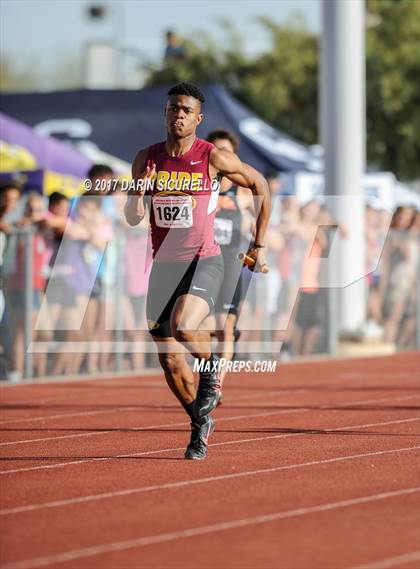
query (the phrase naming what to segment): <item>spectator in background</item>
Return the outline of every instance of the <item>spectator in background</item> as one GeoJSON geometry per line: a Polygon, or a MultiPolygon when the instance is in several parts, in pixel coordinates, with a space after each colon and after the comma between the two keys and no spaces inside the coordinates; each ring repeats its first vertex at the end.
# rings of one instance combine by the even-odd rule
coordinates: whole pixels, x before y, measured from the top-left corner
{"type": "Polygon", "coordinates": [[[383,329],[380,325],[382,318],[381,312],[383,300],[381,293],[381,277],[383,269],[382,260],[379,261],[383,247],[384,241],[384,236],[381,231],[381,208],[380,203],[372,200],[366,204],[365,211],[365,233],[366,255],[366,266],[368,290],[367,313],[367,320],[364,332],[365,336],[371,338],[381,338],[383,334],[383,329]]]}
{"type": "MultiPolygon", "coordinates": [[[[3,260],[6,247],[6,235],[4,231],[0,229],[0,323],[2,320],[5,306],[5,302],[3,288],[3,277],[2,272],[3,260]]],[[[6,209],[6,205],[0,202],[0,223],[6,209]]]]}
{"type": "Polygon", "coordinates": [[[132,361],[132,369],[138,369],[144,366],[144,353],[141,352],[141,346],[147,336],[146,332],[147,326],[145,309],[146,303],[146,297],[150,272],[152,264],[152,251],[149,242],[149,234],[147,223],[142,222],[137,228],[126,227],[124,252],[125,288],[126,297],[125,298],[126,305],[125,312],[125,316],[127,339],[138,343],[131,355],[132,361]]]}
{"type": "Polygon", "coordinates": [[[281,277],[281,286],[277,301],[277,311],[273,333],[273,341],[283,341],[281,352],[281,359],[289,359],[291,351],[290,341],[291,329],[289,325],[292,311],[296,300],[300,282],[302,261],[304,252],[301,245],[302,241],[299,236],[300,224],[300,217],[299,204],[296,196],[292,191],[281,193],[281,211],[280,220],[277,230],[284,240],[284,244],[277,256],[276,265],[281,277]]]}
{"type": "Polygon", "coordinates": [[[418,293],[419,262],[420,234],[420,212],[417,212],[409,228],[409,235],[410,243],[409,247],[412,248],[412,256],[416,266],[416,277],[413,282],[404,311],[400,328],[397,340],[399,348],[410,348],[414,349],[418,347],[417,336],[420,332],[417,327],[418,293]]]}
{"type": "Polygon", "coordinates": [[[0,184],[0,233],[2,234],[3,250],[3,255],[4,257],[6,246],[6,236],[10,234],[13,228],[13,223],[19,219],[18,207],[20,202],[21,192],[20,187],[11,183],[5,182],[0,184]]]}
{"type": "MultiPolygon", "coordinates": [[[[114,258],[118,264],[113,266],[114,271],[123,272],[123,278],[122,282],[124,295],[121,297],[121,291],[111,288],[109,296],[111,301],[107,304],[113,304],[114,319],[114,328],[117,329],[118,324],[122,324],[124,331],[123,337],[128,341],[130,364],[130,369],[137,370],[143,368],[145,364],[144,343],[148,335],[145,307],[145,303],[149,277],[152,261],[152,251],[149,239],[149,222],[146,216],[138,226],[133,227],[128,224],[125,218],[124,209],[126,198],[125,194],[119,188],[113,196],[118,214],[114,226],[115,231],[119,238],[120,247],[114,258]],[[122,313],[117,317],[117,307],[122,313]],[[116,297],[116,293],[120,295],[119,301],[116,297]]],[[[113,244],[108,244],[107,254],[113,248],[113,244]]]]}
{"type": "MultiPolygon", "coordinates": [[[[49,197],[48,213],[45,218],[38,223],[44,231],[47,246],[49,263],[48,270],[49,280],[46,292],[46,296],[39,315],[39,320],[42,324],[44,330],[55,333],[56,338],[65,342],[72,340],[72,329],[76,311],[76,295],[74,289],[67,280],[73,269],[69,261],[69,250],[73,241],[87,241],[90,236],[89,230],[77,223],[69,217],[70,201],[66,196],[59,192],[53,192],[49,197]]],[[[56,375],[63,373],[67,368],[71,359],[67,353],[61,351],[55,355],[52,365],[51,374],[56,375]]]]}
{"type": "Polygon", "coordinates": [[[181,40],[177,34],[171,30],[166,31],[166,44],[164,56],[164,61],[167,62],[182,61],[186,59],[186,52],[181,40]]]}
{"type": "Polygon", "coordinates": [[[281,192],[281,183],[277,171],[270,171],[265,174],[270,193],[272,206],[268,230],[266,239],[267,255],[267,262],[270,268],[270,272],[264,277],[266,284],[266,298],[267,306],[266,311],[270,318],[270,326],[273,331],[276,326],[276,317],[278,305],[278,300],[282,284],[281,275],[277,265],[277,260],[280,252],[284,246],[284,238],[279,229],[282,207],[281,192]]]}
{"type": "Polygon", "coordinates": [[[66,227],[69,223],[70,200],[64,195],[56,191],[49,196],[48,203],[48,212],[45,218],[40,224],[42,228],[45,232],[45,236],[50,255],[50,266],[53,267],[57,254],[58,250],[64,234],[66,227]]]}
{"type": "MultiPolygon", "coordinates": [[[[98,339],[100,334],[97,325],[97,300],[101,292],[98,287],[102,286],[99,280],[95,278],[99,270],[106,245],[113,235],[111,223],[103,216],[101,209],[101,198],[93,195],[84,195],[77,201],[76,217],[74,222],[79,230],[87,232],[89,238],[70,241],[67,245],[66,263],[72,268],[72,272],[64,277],[76,296],[75,322],[82,323],[80,330],[74,330],[71,336],[75,341],[98,339]]],[[[83,354],[78,354],[71,359],[69,367],[66,371],[76,374],[80,369],[83,362],[83,354]]],[[[98,354],[89,348],[86,364],[88,371],[96,371],[98,354]]]]}
{"type": "MultiPolygon", "coordinates": [[[[18,237],[17,250],[13,271],[8,281],[8,297],[11,307],[13,341],[12,372],[14,379],[22,378],[24,369],[24,338],[25,282],[25,260],[27,237],[23,235],[18,237]]],[[[46,280],[46,268],[48,263],[46,242],[43,234],[38,230],[33,235],[32,274],[32,285],[33,293],[31,322],[33,330],[34,328],[42,300],[42,293],[45,287],[46,280]]],[[[28,195],[23,218],[17,223],[21,228],[31,226],[35,228],[40,221],[45,218],[47,212],[46,205],[42,196],[36,193],[28,195]]],[[[34,367],[35,375],[44,376],[46,372],[46,353],[39,353],[34,356],[34,367]]],[[[38,339],[35,332],[34,340],[38,339]]]]}
{"type": "Polygon", "coordinates": [[[323,251],[327,245],[327,240],[324,232],[319,229],[319,218],[321,211],[320,205],[316,200],[312,200],[300,209],[300,225],[299,236],[304,246],[304,254],[301,266],[301,287],[292,336],[292,346],[294,355],[314,353],[320,329],[326,323],[326,312],[325,291],[319,288],[319,277],[320,259],[323,251]]]}
{"type": "MultiPolygon", "coordinates": [[[[281,207],[279,194],[281,187],[278,171],[270,170],[264,174],[267,181],[271,199],[271,210],[268,229],[266,235],[266,256],[270,271],[265,275],[255,274],[245,267],[242,272],[242,286],[243,292],[241,306],[238,319],[238,326],[241,330],[241,339],[244,343],[249,342],[260,342],[262,337],[262,329],[259,323],[268,316],[271,321],[270,327],[273,327],[273,319],[276,309],[277,299],[281,284],[280,275],[276,267],[276,257],[283,244],[283,240],[277,229],[277,225],[281,207]]],[[[258,202],[251,213],[258,216],[258,202]]],[[[245,251],[252,236],[252,230],[249,230],[248,241],[245,247],[245,251]]]]}
{"type": "Polygon", "coordinates": [[[71,235],[76,238],[81,236],[77,233],[76,228],[68,216],[70,208],[70,200],[64,195],[56,191],[49,196],[48,207],[48,212],[44,219],[40,221],[39,225],[44,231],[48,254],[48,277],[52,277],[49,282],[46,298],[48,306],[42,307],[41,311],[44,321],[48,321],[50,330],[55,330],[59,320],[64,326],[67,319],[66,309],[71,308],[75,306],[75,300],[64,278],[64,276],[72,269],[63,262],[63,249],[60,254],[60,246],[62,245],[64,233],[66,232],[66,239],[70,239],[71,235]],[[44,310],[48,310],[48,314],[43,314],[44,310]]]}
{"type": "Polygon", "coordinates": [[[418,260],[416,256],[417,251],[409,229],[413,227],[416,213],[412,207],[398,206],[394,213],[383,254],[384,266],[384,272],[381,285],[383,292],[383,313],[385,333],[385,341],[395,343],[398,337],[398,332],[416,277],[416,268],[418,260]]]}
{"type": "Polygon", "coordinates": [[[0,182],[0,197],[2,212],[0,219],[0,230],[7,234],[11,232],[13,223],[14,223],[22,216],[22,210],[18,207],[21,203],[21,190],[20,186],[10,181],[0,182]]]}
{"type": "Polygon", "coordinates": [[[87,174],[88,179],[92,182],[92,186],[90,190],[85,194],[99,195],[105,193],[105,194],[109,193],[111,188],[110,183],[114,176],[114,172],[110,166],[103,164],[94,164],[89,170],[87,174]]]}
{"type": "Polygon", "coordinates": [[[49,213],[53,215],[67,220],[68,218],[70,207],[70,201],[68,197],[61,193],[56,191],[49,195],[48,202],[48,209],[49,213]]]}
{"type": "MultiPolygon", "coordinates": [[[[115,303],[111,301],[110,289],[115,288],[116,278],[116,267],[112,264],[115,259],[116,248],[112,238],[99,265],[94,287],[89,299],[86,317],[95,332],[95,338],[103,342],[112,341],[112,332],[108,329],[111,322],[115,320],[113,312],[115,303]]],[[[92,191],[86,194],[96,195],[99,201],[100,215],[103,223],[112,229],[111,225],[118,217],[114,195],[117,188],[115,183],[110,184],[115,178],[115,173],[110,166],[103,164],[94,164],[88,172],[88,177],[92,183],[92,191]]],[[[99,353],[92,353],[87,357],[88,371],[106,371],[110,364],[110,355],[104,352],[99,353]]]]}
{"type": "Polygon", "coordinates": [[[5,283],[10,275],[13,267],[16,250],[16,236],[11,235],[13,224],[22,216],[21,201],[21,187],[10,181],[0,182],[0,237],[2,253],[1,257],[0,274],[1,285],[0,286],[0,295],[3,300],[3,305],[2,314],[0,320],[0,344],[3,355],[4,365],[2,366],[5,371],[4,376],[11,363],[11,355],[13,350],[12,337],[12,327],[10,319],[10,309],[7,304],[4,292],[5,283]]]}
{"type": "Polygon", "coordinates": [[[3,275],[6,279],[10,274],[12,267],[13,261],[16,255],[16,236],[12,235],[13,225],[22,217],[23,213],[24,201],[21,196],[22,192],[20,186],[10,181],[6,181],[0,184],[0,199],[3,206],[3,213],[0,222],[0,231],[3,231],[7,236],[7,245],[3,262],[3,275]]]}

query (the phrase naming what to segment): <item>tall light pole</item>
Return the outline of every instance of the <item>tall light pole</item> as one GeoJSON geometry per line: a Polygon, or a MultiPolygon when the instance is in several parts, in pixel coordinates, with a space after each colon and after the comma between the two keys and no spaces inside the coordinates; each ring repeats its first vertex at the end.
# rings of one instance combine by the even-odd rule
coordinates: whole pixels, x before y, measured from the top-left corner
{"type": "Polygon", "coordinates": [[[124,38],[124,4],[121,0],[110,5],[105,3],[97,3],[87,6],[86,15],[88,20],[91,24],[95,24],[96,29],[95,38],[87,43],[84,50],[84,64],[85,86],[92,89],[111,89],[121,87],[122,80],[121,73],[123,66],[123,60],[122,53],[119,47],[120,43],[124,38]],[[113,28],[110,32],[110,24],[113,28]],[[107,39],[99,39],[101,36],[107,39]]]}
{"type": "Polygon", "coordinates": [[[365,271],[364,208],[362,193],[362,180],[365,169],[366,154],[365,129],[365,9],[364,0],[323,0],[323,30],[321,43],[320,106],[321,139],[324,148],[325,164],[325,193],[335,219],[348,230],[347,239],[341,239],[338,260],[330,269],[334,274],[334,282],[339,281],[341,287],[337,293],[338,314],[334,317],[338,320],[338,332],[355,332],[364,321],[366,316],[365,279],[361,278],[365,271]]]}

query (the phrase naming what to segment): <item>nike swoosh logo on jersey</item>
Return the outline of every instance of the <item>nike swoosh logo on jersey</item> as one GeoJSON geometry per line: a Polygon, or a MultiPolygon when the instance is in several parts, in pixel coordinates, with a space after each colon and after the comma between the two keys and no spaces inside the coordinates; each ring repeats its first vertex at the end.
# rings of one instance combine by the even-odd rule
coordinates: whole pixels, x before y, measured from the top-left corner
{"type": "Polygon", "coordinates": [[[201,288],[194,286],[191,288],[194,290],[198,290],[207,292],[207,289],[201,288]]]}
{"type": "Polygon", "coordinates": [[[202,161],[202,160],[198,161],[191,161],[190,163],[191,165],[195,165],[203,162],[202,161]]]}

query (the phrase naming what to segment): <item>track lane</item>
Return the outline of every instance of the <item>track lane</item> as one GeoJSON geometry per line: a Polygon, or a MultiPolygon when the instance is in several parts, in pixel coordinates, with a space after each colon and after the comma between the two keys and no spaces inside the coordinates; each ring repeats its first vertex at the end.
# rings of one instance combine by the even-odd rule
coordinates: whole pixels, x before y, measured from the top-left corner
{"type": "MultiPolygon", "coordinates": [[[[328,393],[328,403],[324,393],[320,393],[315,396],[304,393],[283,395],[278,396],[281,400],[281,404],[276,404],[276,398],[272,396],[268,405],[254,404],[254,413],[249,406],[223,406],[216,416],[221,415],[221,421],[228,419],[235,422],[235,414],[245,418],[249,409],[248,414],[251,420],[255,416],[265,417],[267,421],[277,415],[284,415],[317,412],[319,416],[326,411],[347,413],[353,411],[355,406],[360,413],[369,413],[373,411],[396,414],[401,410],[415,412],[417,408],[417,394],[403,395],[399,396],[395,393],[389,397],[376,397],[364,399],[358,399],[358,393],[350,393],[344,402],[339,392],[328,393]],[[223,419],[228,412],[231,416],[223,419]]],[[[89,441],[92,448],[107,448],[107,439],[119,434],[123,436],[132,434],[141,428],[150,426],[150,415],[157,419],[153,428],[163,428],[158,425],[171,425],[173,417],[186,417],[175,405],[165,410],[152,408],[146,404],[147,413],[140,413],[137,409],[135,414],[127,413],[127,409],[119,410],[114,408],[110,413],[120,413],[119,425],[108,428],[109,422],[105,424],[96,417],[92,417],[89,412],[78,420],[83,420],[84,424],[79,423],[78,430],[94,431],[94,435],[89,432],[84,433],[77,432],[77,437],[67,435],[79,444],[83,437],[100,437],[100,443],[89,441]],[[123,416],[125,421],[120,422],[123,416]],[[159,417],[163,419],[159,422],[159,417]],[[106,435],[104,440],[102,435],[106,435]]],[[[13,467],[13,456],[16,455],[21,469],[30,467],[39,468],[29,460],[23,465],[24,449],[33,441],[29,440],[28,443],[19,443],[23,450],[16,449],[11,445],[0,446],[0,456],[4,464],[6,457],[11,470],[20,470],[13,467]]],[[[53,449],[63,450],[63,438],[41,437],[50,439],[52,444],[44,445],[45,441],[33,442],[35,449],[41,447],[48,448],[49,455],[53,457],[60,454],[53,449]]],[[[66,418],[59,421],[60,429],[74,428],[74,418],[69,422],[66,418]]],[[[182,430],[182,422],[188,427],[189,421],[185,420],[175,421],[182,430]]],[[[36,461],[42,459],[43,454],[39,455],[35,452],[32,458],[36,461]]],[[[43,428],[53,429],[54,425],[47,425],[43,428]]],[[[49,463],[48,456],[44,454],[45,460],[49,463]]],[[[139,404],[139,408],[144,408],[144,404],[139,404]]],[[[131,453],[128,447],[125,452],[131,453]]],[[[138,444],[137,438],[134,444],[138,444]]],[[[49,464],[48,469],[53,465],[49,464]]]]}
{"type": "MultiPolygon", "coordinates": [[[[189,567],[206,566],[229,567],[255,567],[255,560],[249,561],[255,545],[263,540],[268,547],[261,551],[257,566],[279,568],[279,554],[283,557],[281,567],[316,567],[335,568],[353,557],[348,540],[363,544],[363,533],[366,529],[363,523],[355,524],[355,519],[360,521],[369,509],[378,520],[393,511],[398,523],[404,526],[404,535],[397,538],[386,526],[378,524],[372,537],[376,546],[387,536],[394,548],[397,541],[406,548],[408,543],[412,548],[417,536],[413,529],[413,510],[419,503],[420,486],[365,494],[360,494],[338,500],[322,500],[313,504],[306,500],[300,500],[299,507],[276,509],[273,504],[269,512],[263,512],[244,517],[230,512],[229,517],[206,525],[195,524],[188,526],[181,522],[175,531],[141,534],[122,540],[106,541],[102,533],[102,540],[84,547],[60,549],[53,553],[3,565],[3,569],[29,569],[33,567],[56,566],[86,567],[86,559],[90,559],[89,566],[102,567],[163,567],[165,563],[158,565],[157,560],[172,560],[171,567],[189,567]],[[302,548],[296,553],[290,542],[291,536],[297,532],[307,546],[302,548]],[[161,555],[164,550],[159,546],[164,543],[171,543],[170,557],[161,555]],[[347,548],[342,550],[336,539],[339,533],[347,548]],[[207,536],[218,534],[218,547],[207,536]],[[193,545],[195,552],[194,558],[190,555],[189,548],[193,545]],[[326,535],[330,535],[331,541],[327,546],[326,535]],[[294,557],[293,561],[285,561],[290,555],[294,557]],[[323,539],[318,542],[317,535],[322,535],[323,539]],[[289,520],[295,520],[291,529],[289,520]],[[314,528],[311,536],[308,526],[314,528]],[[317,543],[324,543],[322,548],[317,543]]],[[[368,547],[372,550],[372,541],[368,547]]]]}
{"type": "MultiPolygon", "coordinates": [[[[295,465],[291,461],[296,455],[296,440],[289,439],[278,440],[276,446],[271,448],[272,456],[283,462],[278,469],[267,472],[256,472],[247,476],[226,476],[204,482],[157,489],[132,495],[116,496],[110,500],[69,504],[66,509],[60,508],[29,512],[24,515],[13,515],[3,524],[9,546],[13,550],[18,550],[23,536],[33,552],[51,544],[44,539],[49,527],[57,528],[53,538],[55,548],[60,540],[58,533],[66,540],[71,536],[77,547],[89,544],[93,535],[111,536],[117,533],[121,539],[138,531],[140,525],[146,533],[153,528],[157,533],[168,523],[171,528],[176,520],[180,523],[200,524],[203,508],[208,520],[222,522],[226,513],[243,516],[248,512],[272,507],[277,503],[282,506],[289,504],[290,508],[304,499],[324,499],[327,494],[332,501],[342,498],[344,492],[366,492],[383,490],[384,471],[393,472],[398,461],[400,475],[387,484],[387,490],[415,481],[419,463],[412,459],[416,450],[394,453],[372,454],[372,447],[379,447],[383,450],[384,442],[383,437],[369,437],[368,447],[362,456],[337,461],[337,448],[346,447],[346,454],[351,455],[350,449],[354,446],[361,447],[357,435],[351,435],[351,440],[342,441],[346,436],[339,433],[333,447],[326,441],[321,444],[315,435],[306,435],[299,443],[298,455],[312,456],[317,453],[311,464],[295,465]],[[314,485],[313,480],[328,480],[328,489],[324,484],[314,485]],[[343,488],[342,480],[351,480],[351,484],[343,488]],[[198,503],[202,503],[202,510],[194,506],[198,503]],[[222,500],[225,508],[219,508],[222,500]],[[166,514],[162,519],[162,508],[166,514]],[[302,497],[302,487],[306,491],[302,497]],[[74,528],[75,518],[78,522],[74,528]]],[[[260,453],[255,452],[251,454],[253,467],[258,467],[260,453]]],[[[66,486],[68,491],[72,488],[72,480],[63,478],[60,483],[66,486]]],[[[401,438],[391,439],[394,449],[398,448],[401,438]]],[[[389,438],[393,432],[388,425],[384,432],[389,438]]],[[[226,457],[220,456],[219,465],[226,464],[226,457]]],[[[401,431],[401,424],[394,428],[396,433],[401,431]]]]}
{"type": "MultiPolygon", "coordinates": [[[[401,385],[394,381],[386,387],[368,374],[389,377],[393,368],[388,357],[377,368],[366,366],[366,382],[353,381],[351,377],[339,380],[340,374],[361,374],[354,366],[333,365],[334,377],[320,380],[320,371],[329,368],[325,365],[312,367],[311,379],[292,388],[297,366],[287,378],[288,385],[276,386],[275,379],[261,381],[259,392],[270,393],[271,408],[279,398],[302,406],[302,400],[319,402],[304,411],[297,409],[281,409],[279,414],[248,418],[246,408],[270,407],[260,400],[244,405],[228,405],[221,415],[245,411],[245,417],[237,421],[222,423],[208,461],[199,465],[176,460],[185,445],[185,439],[177,451],[162,452],[162,443],[186,437],[186,431],[149,432],[141,445],[158,445],[157,452],[140,460],[130,457],[102,462],[91,462],[54,470],[39,470],[1,477],[12,492],[11,504],[28,503],[31,497],[47,498],[49,490],[56,497],[61,487],[63,499],[81,496],[81,490],[117,490],[137,481],[142,485],[156,481],[181,481],[193,473],[193,478],[235,475],[258,464],[258,470],[275,468],[275,460],[280,459],[279,471],[211,481],[117,497],[96,503],[68,504],[62,522],[57,518],[60,508],[52,508],[46,533],[53,543],[46,543],[47,553],[66,551],[58,548],[61,535],[87,540],[86,547],[91,545],[97,523],[105,524],[99,537],[107,537],[112,544],[118,536],[124,541],[141,523],[145,536],[155,526],[156,535],[162,534],[162,519],[167,523],[169,534],[179,525],[180,505],[191,527],[197,527],[195,504],[200,502],[203,485],[220,488],[209,504],[206,496],[205,506],[209,522],[226,523],[226,513],[262,515],[277,504],[295,506],[307,499],[305,508],[318,507],[326,497],[337,502],[345,495],[350,497],[360,490],[359,499],[369,491],[393,491],[418,478],[418,465],[411,456],[415,449],[395,452],[418,442],[415,387],[401,368],[401,356],[394,360],[400,369],[401,385]],[[374,400],[380,392],[395,402],[381,405],[369,404],[363,409],[354,409],[354,401],[362,393],[374,400]],[[337,460],[344,449],[348,456],[377,452],[381,454],[337,460]],[[347,408],[336,408],[340,398],[350,402],[347,408]],[[157,518],[143,520],[151,512],[157,518]],[[337,432],[327,433],[328,428],[336,428],[337,432]],[[296,464],[315,463],[293,467],[293,458],[296,464]],[[157,498],[163,490],[165,498],[157,498]]],[[[226,531],[230,536],[217,551],[205,534],[172,542],[170,547],[149,546],[118,553],[107,553],[59,564],[64,567],[113,567],[117,566],[154,567],[189,567],[190,559],[201,560],[204,567],[210,558],[213,566],[242,568],[247,566],[278,567],[279,553],[284,567],[313,567],[322,549],[329,543],[340,544],[350,566],[369,560],[392,558],[414,549],[411,530],[420,528],[417,512],[410,501],[401,500],[390,506],[352,506],[355,516],[338,516],[339,507],[331,519],[321,512],[325,520],[319,528],[315,523],[315,512],[306,514],[308,521],[291,523],[289,518],[266,524],[251,525],[226,531]],[[369,547],[351,558],[352,545],[365,541],[369,547]],[[398,547],[388,536],[387,531],[405,535],[398,547]],[[313,551],[299,566],[298,561],[300,551],[313,551]],[[384,514],[393,521],[386,528],[383,524],[384,514]],[[195,555],[185,555],[192,546],[195,555]],[[280,537],[283,547],[275,549],[280,537]]],[[[5,530],[11,534],[9,546],[19,530],[26,549],[32,556],[40,539],[29,530],[38,526],[37,512],[21,512],[5,530]]],[[[99,437],[105,450],[129,449],[138,433],[122,431],[99,437]]],[[[91,440],[81,438],[63,446],[62,451],[91,450],[91,440]]],[[[45,441],[32,445],[45,452],[60,441],[45,441]]],[[[234,379],[226,391],[234,396],[242,391],[234,379]]],[[[335,568],[343,565],[333,549],[329,554],[335,568]]],[[[179,422],[180,414],[168,414],[164,417],[179,422]]],[[[123,413],[124,425],[131,423],[132,415],[123,413]]],[[[88,417],[94,423],[113,418],[88,417]]],[[[251,384],[246,377],[243,384],[247,390],[251,384]]],[[[59,419],[55,427],[60,428],[63,420],[59,419]]],[[[411,358],[407,368],[414,369],[411,358]]]]}

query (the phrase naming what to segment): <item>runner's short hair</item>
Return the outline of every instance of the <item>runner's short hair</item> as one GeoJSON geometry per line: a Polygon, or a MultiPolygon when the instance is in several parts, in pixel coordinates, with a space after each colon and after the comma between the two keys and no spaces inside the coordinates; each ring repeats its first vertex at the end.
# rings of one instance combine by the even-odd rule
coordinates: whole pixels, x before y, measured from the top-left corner
{"type": "Polygon", "coordinates": [[[107,175],[113,176],[114,173],[111,167],[107,165],[103,164],[94,164],[89,170],[87,174],[88,178],[90,179],[97,178],[102,176],[107,175]]]}
{"type": "Polygon", "coordinates": [[[239,138],[233,132],[226,129],[215,129],[209,133],[207,137],[207,141],[213,143],[217,140],[225,139],[229,140],[232,145],[235,153],[239,146],[240,142],[239,138]]]}
{"type": "Polygon", "coordinates": [[[69,198],[60,192],[56,191],[55,191],[49,196],[48,201],[48,205],[51,206],[55,205],[62,202],[63,201],[69,201],[69,198]]]}
{"type": "Polygon", "coordinates": [[[20,185],[16,182],[12,180],[0,180],[0,194],[3,194],[12,189],[17,191],[22,194],[22,186],[20,185]]]}
{"type": "Polygon", "coordinates": [[[190,96],[200,101],[201,103],[205,103],[205,97],[203,93],[200,88],[192,83],[186,82],[182,82],[173,86],[168,92],[168,96],[175,95],[183,95],[190,96]]]}

